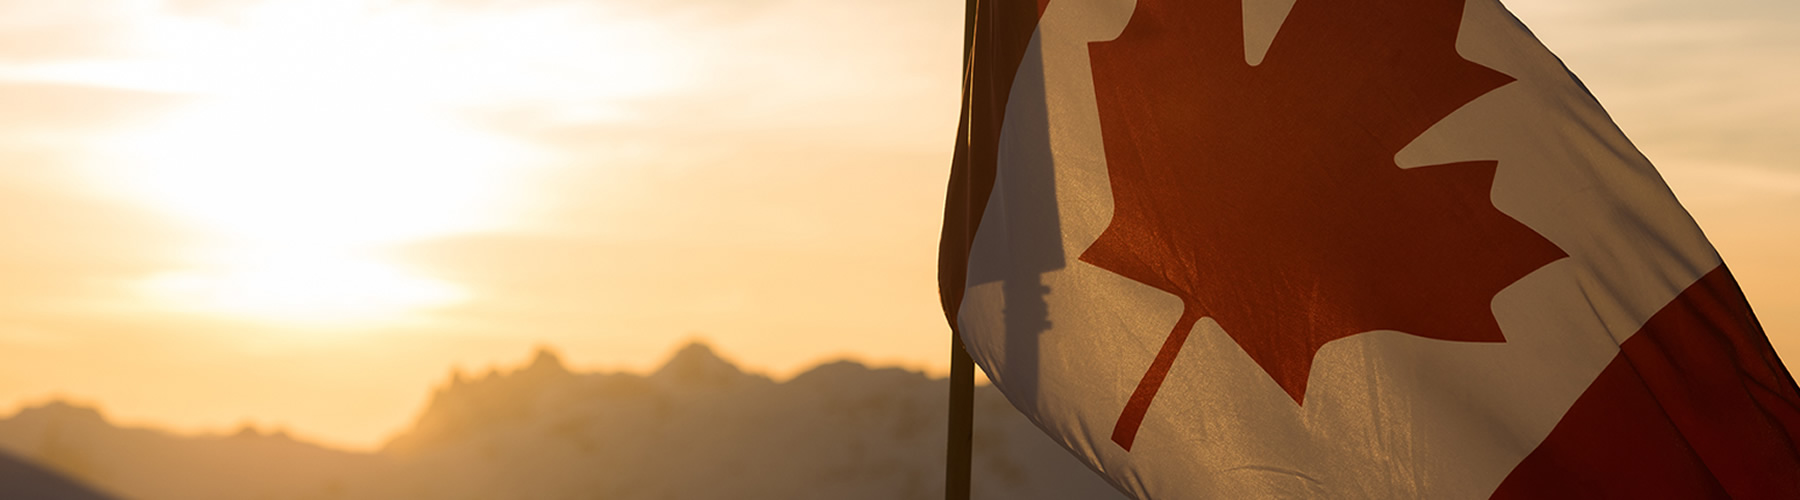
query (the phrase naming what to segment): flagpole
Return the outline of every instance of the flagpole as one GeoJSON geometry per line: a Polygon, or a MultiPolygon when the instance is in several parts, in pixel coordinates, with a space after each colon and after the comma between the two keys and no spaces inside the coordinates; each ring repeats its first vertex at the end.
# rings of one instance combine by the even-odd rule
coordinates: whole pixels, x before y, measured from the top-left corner
{"type": "MultiPolygon", "coordinates": [[[[964,347],[959,328],[953,324],[951,330],[951,358],[949,380],[949,390],[945,487],[945,500],[969,500],[971,492],[973,381],[974,363],[964,347]]],[[[972,60],[978,4],[978,0],[966,0],[963,55],[963,79],[964,117],[968,120],[974,119],[969,100],[972,71],[972,60]]],[[[965,123],[964,132],[974,129],[965,123]]],[[[968,141],[970,137],[964,136],[957,140],[968,141]]]]}
{"type": "Polygon", "coordinates": [[[952,338],[953,344],[950,374],[949,405],[950,411],[945,496],[946,500],[969,500],[971,487],[971,457],[973,389],[973,362],[963,347],[959,333],[953,331],[952,338]]]}

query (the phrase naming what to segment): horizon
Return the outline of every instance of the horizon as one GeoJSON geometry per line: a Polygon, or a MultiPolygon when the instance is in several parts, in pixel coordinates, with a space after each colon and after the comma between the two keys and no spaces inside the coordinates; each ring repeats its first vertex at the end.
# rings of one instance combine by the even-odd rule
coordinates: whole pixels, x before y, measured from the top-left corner
{"type": "MultiPolygon", "coordinates": [[[[680,342],[650,370],[642,371],[585,367],[570,364],[554,345],[537,345],[525,356],[512,362],[501,361],[476,369],[450,368],[438,381],[418,390],[424,394],[436,394],[462,383],[513,376],[532,368],[547,358],[572,375],[622,375],[648,378],[669,367],[678,357],[698,347],[707,355],[724,362],[744,375],[765,378],[777,384],[783,384],[826,366],[848,363],[873,371],[895,370],[922,375],[932,382],[948,380],[942,375],[902,366],[872,364],[852,357],[829,358],[784,376],[776,376],[744,367],[727,354],[719,352],[703,339],[695,338],[680,342]]],[[[178,438],[211,438],[235,436],[248,432],[256,435],[285,437],[296,442],[332,450],[356,453],[379,453],[397,437],[415,428],[433,401],[429,399],[408,420],[368,446],[355,446],[297,432],[280,425],[267,425],[248,420],[231,427],[190,429],[173,427],[159,422],[126,420],[112,416],[103,402],[53,395],[44,398],[18,401],[7,411],[0,411],[0,423],[28,411],[60,406],[78,410],[92,411],[114,428],[147,430],[178,438]]],[[[976,387],[988,387],[992,384],[978,374],[976,387]]]]}
{"type": "MultiPolygon", "coordinates": [[[[54,396],[93,403],[115,419],[183,433],[237,430],[245,421],[344,449],[372,449],[408,425],[453,373],[528,363],[539,346],[553,346],[566,365],[588,371],[649,373],[691,339],[701,338],[741,369],[784,381],[825,362],[844,359],[944,376],[949,334],[936,294],[936,247],[959,104],[962,3],[683,0],[652,5],[572,0],[493,2],[401,0],[92,0],[79,4],[0,0],[0,140],[0,270],[0,408],[9,414],[54,396]]],[[[1580,77],[1661,173],[1734,271],[1779,353],[1800,357],[1800,174],[1800,66],[1779,62],[1800,60],[1800,6],[1771,0],[1692,5],[1666,0],[1525,1],[1507,5],[1580,77]]]]}
{"type": "MultiPolygon", "coordinates": [[[[401,498],[562,498],[572,491],[611,497],[677,498],[917,498],[930,489],[943,461],[944,428],[927,423],[946,409],[947,380],[914,372],[835,362],[783,383],[733,369],[708,349],[690,344],[658,372],[649,375],[571,371],[546,352],[501,372],[442,384],[432,392],[432,405],[379,449],[347,451],[278,429],[240,428],[236,431],[187,434],[121,424],[100,410],[58,402],[0,418],[0,468],[19,461],[43,467],[37,478],[60,476],[120,498],[196,500],[254,498],[386,499],[401,498]],[[815,450],[768,461],[770,450],[815,450]],[[871,444],[875,454],[847,450],[843,443],[871,444]],[[720,480],[692,482],[695,474],[720,480]]],[[[976,392],[985,443],[974,452],[997,479],[975,486],[988,498],[1105,498],[1119,495],[988,387],[976,392]]]]}

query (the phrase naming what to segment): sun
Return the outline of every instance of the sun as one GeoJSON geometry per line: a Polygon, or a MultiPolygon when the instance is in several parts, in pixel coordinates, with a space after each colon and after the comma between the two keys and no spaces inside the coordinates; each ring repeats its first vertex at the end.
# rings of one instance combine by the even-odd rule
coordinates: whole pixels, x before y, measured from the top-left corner
{"type": "Polygon", "coordinates": [[[508,187],[533,160],[533,149],[463,125],[430,110],[329,96],[314,102],[289,99],[232,98],[200,103],[113,142],[111,181],[161,211],[193,224],[214,237],[193,268],[166,271],[147,278],[144,288],[158,299],[183,308],[297,323],[365,322],[465,300],[469,293],[453,284],[421,276],[382,256],[384,249],[425,238],[503,225],[508,187]]]}
{"type": "Polygon", "coordinates": [[[528,181],[551,160],[546,150],[481,125],[476,111],[549,103],[560,113],[588,121],[609,116],[608,102],[673,86],[665,54],[618,42],[639,35],[629,26],[611,28],[561,8],[516,11],[505,15],[458,13],[423,4],[346,0],[267,0],[222,21],[163,15],[140,33],[142,54],[121,60],[27,68],[21,74],[42,79],[164,92],[183,96],[185,106],[122,130],[94,145],[90,170],[96,183],[199,230],[207,243],[193,251],[188,266],[145,275],[137,289],[168,308],[289,324],[358,324],[406,318],[425,310],[469,301],[476,293],[461,285],[430,276],[392,256],[396,248],[431,238],[494,229],[514,222],[529,196],[528,181]],[[569,50],[583,50],[596,65],[579,67],[558,64],[569,50]]]}

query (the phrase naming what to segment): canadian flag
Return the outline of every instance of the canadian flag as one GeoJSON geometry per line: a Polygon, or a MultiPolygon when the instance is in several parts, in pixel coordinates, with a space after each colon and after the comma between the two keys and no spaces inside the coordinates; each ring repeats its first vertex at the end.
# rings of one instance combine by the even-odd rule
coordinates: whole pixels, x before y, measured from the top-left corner
{"type": "Polygon", "coordinates": [[[940,263],[944,308],[972,356],[1014,405],[1113,484],[1137,498],[1800,498],[1800,390],[1776,356],[1720,258],[1650,164],[1621,133],[1589,92],[1496,0],[979,0],[976,6],[962,126],[950,188],[940,263]]]}

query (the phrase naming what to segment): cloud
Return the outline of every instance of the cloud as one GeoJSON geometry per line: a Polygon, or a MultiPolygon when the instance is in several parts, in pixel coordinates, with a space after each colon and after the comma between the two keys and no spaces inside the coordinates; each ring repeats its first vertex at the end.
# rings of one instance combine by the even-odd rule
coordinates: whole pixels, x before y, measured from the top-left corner
{"type": "Polygon", "coordinates": [[[170,262],[170,250],[184,241],[184,232],[173,224],[87,189],[74,170],[81,160],[87,134],[137,120],[174,105],[177,99],[149,93],[53,84],[0,83],[0,128],[0,234],[6,234],[6,244],[0,246],[0,270],[9,278],[0,285],[0,307],[18,307],[21,302],[37,303],[73,299],[86,295],[118,295],[122,281],[170,262]]]}
{"type": "Polygon", "coordinates": [[[125,34],[139,10],[126,0],[70,0],[50,2],[27,0],[0,0],[0,63],[34,62],[61,59],[106,57],[125,53],[129,47],[125,34]]]}
{"type": "Polygon", "coordinates": [[[1538,1],[1509,2],[1510,6],[1591,88],[1619,124],[1654,161],[1679,158],[1751,165],[1800,172],[1800,113],[1800,78],[1800,47],[1800,4],[1775,0],[1746,0],[1700,4],[1662,0],[1609,0],[1581,3],[1538,1]]]}
{"type": "Polygon", "coordinates": [[[79,135],[125,124],[154,115],[178,105],[183,100],[177,96],[147,92],[68,84],[0,81],[0,108],[7,111],[0,114],[0,144],[11,144],[15,149],[32,138],[43,138],[46,134],[79,135]]]}

